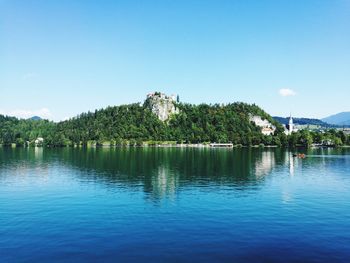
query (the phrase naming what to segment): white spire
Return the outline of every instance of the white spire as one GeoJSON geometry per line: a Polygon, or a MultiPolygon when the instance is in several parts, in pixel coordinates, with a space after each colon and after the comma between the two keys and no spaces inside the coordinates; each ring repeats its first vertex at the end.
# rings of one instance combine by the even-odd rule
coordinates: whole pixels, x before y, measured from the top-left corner
{"type": "Polygon", "coordinates": [[[291,114],[290,113],[289,126],[289,133],[292,133],[294,129],[293,119],[291,114]]]}

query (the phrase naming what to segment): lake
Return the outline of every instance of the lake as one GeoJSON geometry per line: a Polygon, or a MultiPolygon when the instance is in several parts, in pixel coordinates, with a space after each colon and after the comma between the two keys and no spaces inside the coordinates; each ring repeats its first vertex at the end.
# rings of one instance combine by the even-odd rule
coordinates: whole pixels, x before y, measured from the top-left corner
{"type": "Polygon", "coordinates": [[[292,158],[292,152],[276,149],[142,148],[43,149],[39,148],[19,149],[0,148],[0,262],[328,262],[350,262],[350,149],[317,149],[304,151],[308,156],[304,159],[292,158]]]}

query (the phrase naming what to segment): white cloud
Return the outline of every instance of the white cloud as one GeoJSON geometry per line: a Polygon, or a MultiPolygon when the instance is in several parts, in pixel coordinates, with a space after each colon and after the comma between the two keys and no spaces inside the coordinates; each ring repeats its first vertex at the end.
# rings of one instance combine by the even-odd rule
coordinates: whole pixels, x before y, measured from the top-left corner
{"type": "Polygon", "coordinates": [[[291,96],[295,96],[296,94],[296,92],[291,89],[285,88],[279,90],[279,94],[284,97],[291,96]]]}
{"type": "Polygon", "coordinates": [[[49,109],[45,108],[40,108],[42,109],[34,110],[30,110],[18,109],[6,111],[7,110],[0,110],[0,114],[9,116],[13,116],[19,118],[26,119],[30,118],[34,116],[38,116],[44,119],[52,119],[52,114],[49,109]]]}

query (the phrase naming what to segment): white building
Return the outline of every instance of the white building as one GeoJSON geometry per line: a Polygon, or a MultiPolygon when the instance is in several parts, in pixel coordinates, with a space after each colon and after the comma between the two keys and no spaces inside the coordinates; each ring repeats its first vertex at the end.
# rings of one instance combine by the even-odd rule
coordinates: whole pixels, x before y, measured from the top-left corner
{"type": "Polygon", "coordinates": [[[44,141],[45,140],[41,137],[38,137],[35,141],[35,146],[42,146],[44,141]]]}
{"type": "Polygon", "coordinates": [[[261,133],[265,135],[271,135],[275,132],[276,128],[275,126],[271,124],[268,120],[264,119],[264,120],[259,116],[255,116],[251,115],[250,117],[250,121],[255,123],[255,125],[261,128],[261,133]]]}
{"type": "Polygon", "coordinates": [[[289,121],[287,125],[285,127],[285,134],[288,135],[292,134],[292,133],[297,131],[297,129],[295,125],[294,124],[292,116],[290,115],[289,121]]]}
{"type": "Polygon", "coordinates": [[[274,133],[275,131],[276,130],[270,127],[263,127],[261,131],[263,135],[270,135],[274,133]]]}

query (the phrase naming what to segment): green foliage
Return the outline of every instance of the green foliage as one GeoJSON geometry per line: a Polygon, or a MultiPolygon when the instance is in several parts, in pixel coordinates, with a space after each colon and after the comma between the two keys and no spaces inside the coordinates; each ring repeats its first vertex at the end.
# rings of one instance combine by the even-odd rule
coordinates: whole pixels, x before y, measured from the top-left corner
{"type": "Polygon", "coordinates": [[[16,138],[15,142],[16,146],[17,147],[21,147],[25,146],[25,140],[24,142],[23,138],[16,138]]]}
{"type": "Polygon", "coordinates": [[[255,126],[249,119],[249,115],[258,115],[274,124],[277,128],[278,132],[283,131],[283,127],[275,121],[266,113],[256,105],[250,105],[243,103],[236,103],[225,105],[221,105],[217,104],[213,105],[202,104],[198,105],[184,104],[179,103],[178,106],[180,113],[173,116],[170,120],[168,124],[169,129],[168,133],[171,140],[182,141],[189,143],[196,143],[208,141],[212,142],[225,143],[230,142],[237,144],[249,145],[254,144],[265,143],[264,138],[259,127],[255,126]]]}
{"type": "Polygon", "coordinates": [[[28,120],[18,119],[13,117],[9,117],[0,115],[0,144],[7,146],[11,145],[11,143],[16,143],[17,146],[23,146],[26,141],[34,142],[36,138],[41,137],[47,138],[54,133],[56,125],[52,122],[45,120],[28,120]]]}
{"type": "Polygon", "coordinates": [[[309,147],[313,145],[326,146],[333,146],[350,145],[350,135],[346,135],[343,131],[332,129],[324,132],[320,132],[303,130],[297,132],[293,132],[292,134],[287,137],[289,146],[293,147],[298,146],[309,147]]]}
{"type": "Polygon", "coordinates": [[[264,145],[291,146],[289,147],[300,146],[308,147],[313,144],[337,146],[350,143],[350,136],[341,131],[329,130],[323,133],[319,132],[299,131],[287,136],[284,132],[284,128],[269,115],[257,106],[243,103],[235,103],[224,105],[216,104],[212,105],[204,104],[197,105],[179,103],[175,104],[179,110],[179,114],[175,114],[166,122],[160,121],[145,105],[135,104],[117,106],[85,113],[66,121],[56,123],[45,120],[21,120],[0,115],[0,145],[9,146],[14,143],[18,146],[28,145],[33,146],[35,140],[39,137],[44,138],[44,146],[53,147],[97,145],[96,146],[108,145],[113,146],[140,146],[145,143],[150,146],[160,144],[164,142],[193,143],[207,143],[211,142],[224,143],[232,143],[236,145],[247,146],[264,145]],[[250,121],[250,115],[256,115],[268,120],[277,128],[275,134],[268,136],[262,134],[260,128],[250,121]]]}

